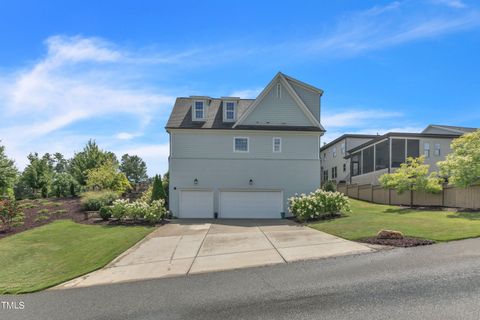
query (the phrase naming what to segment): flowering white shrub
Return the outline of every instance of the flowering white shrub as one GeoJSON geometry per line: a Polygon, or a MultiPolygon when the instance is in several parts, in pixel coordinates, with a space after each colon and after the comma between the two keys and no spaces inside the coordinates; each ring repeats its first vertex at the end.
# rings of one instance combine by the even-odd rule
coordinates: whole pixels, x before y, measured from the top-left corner
{"type": "Polygon", "coordinates": [[[130,219],[135,220],[142,219],[151,223],[157,222],[166,215],[166,210],[164,206],[165,203],[163,199],[157,200],[150,203],[150,204],[142,200],[131,202],[125,199],[119,199],[114,201],[110,208],[112,215],[112,217],[121,220],[130,219]]]}
{"type": "Polygon", "coordinates": [[[302,194],[289,198],[290,210],[299,220],[309,220],[318,219],[350,212],[350,207],[348,197],[339,192],[332,192],[319,189],[309,194],[302,194]]]}

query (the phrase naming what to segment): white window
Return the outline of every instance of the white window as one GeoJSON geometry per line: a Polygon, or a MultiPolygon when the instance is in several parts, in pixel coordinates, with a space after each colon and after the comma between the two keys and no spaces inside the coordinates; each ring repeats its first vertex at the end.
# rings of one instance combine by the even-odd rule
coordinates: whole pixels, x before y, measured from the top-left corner
{"type": "Polygon", "coordinates": [[[249,138],[247,137],[234,137],[234,152],[249,152],[249,138]]]}
{"type": "Polygon", "coordinates": [[[424,156],[427,158],[431,157],[430,156],[430,144],[428,143],[424,143],[424,156]]]}
{"type": "Polygon", "coordinates": [[[235,109],[236,103],[233,101],[227,101],[225,102],[224,103],[224,121],[235,121],[235,109]]]}
{"type": "Polygon", "coordinates": [[[341,154],[344,155],[345,155],[345,150],[346,152],[345,147],[345,143],[342,143],[341,146],[341,154]]]}
{"type": "Polygon", "coordinates": [[[325,161],[327,156],[326,153],[323,153],[323,158],[325,161]]]}
{"type": "Polygon", "coordinates": [[[280,153],[282,149],[282,141],[280,137],[274,137],[273,140],[273,152],[280,153]]]}
{"type": "Polygon", "coordinates": [[[197,101],[194,101],[193,120],[203,120],[204,118],[205,112],[204,105],[204,101],[199,100],[195,100],[197,101]]]}
{"type": "Polygon", "coordinates": [[[332,155],[335,159],[336,155],[336,147],[334,147],[332,151],[332,155]]]}
{"type": "Polygon", "coordinates": [[[435,145],[434,143],[434,155],[436,156],[440,156],[441,154],[440,144],[436,143],[435,145]]]}
{"type": "Polygon", "coordinates": [[[276,87],[277,91],[277,98],[280,99],[281,97],[281,84],[279,83],[278,82],[276,87]]]}

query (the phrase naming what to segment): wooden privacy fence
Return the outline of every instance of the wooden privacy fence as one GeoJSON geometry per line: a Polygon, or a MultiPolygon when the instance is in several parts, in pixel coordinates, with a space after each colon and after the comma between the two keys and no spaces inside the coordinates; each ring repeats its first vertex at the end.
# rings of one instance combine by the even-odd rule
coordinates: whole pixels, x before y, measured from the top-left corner
{"type": "Polygon", "coordinates": [[[380,204],[403,205],[410,205],[413,196],[413,205],[418,206],[440,206],[473,209],[480,209],[480,185],[464,188],[460,188],[449,186],[445,186],[442,192],[436,194],[432,194],[416,191],[399,194],[394,190],[388,190],[384,189],[380,186],[374,186],[370,184],[363,185],[351,184],[337,184],[337,190],[352,198],[380,204]]]}

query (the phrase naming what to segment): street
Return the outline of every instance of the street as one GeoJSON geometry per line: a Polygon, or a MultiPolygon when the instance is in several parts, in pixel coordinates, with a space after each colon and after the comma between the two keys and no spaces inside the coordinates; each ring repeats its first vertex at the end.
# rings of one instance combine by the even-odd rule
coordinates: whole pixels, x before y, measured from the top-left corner
{"type": "Polygon", "coordinates": [[[480,238],[407,249],[402,248],[358,255],[284,264],[273,266],[118,284],[74,289],[54,290],[19,296],[1,296],[0,301],[24,302],[24,310],[0,309],[0,319],[62,319],[292,319],[479,319],[480,312],[480,238]]]}

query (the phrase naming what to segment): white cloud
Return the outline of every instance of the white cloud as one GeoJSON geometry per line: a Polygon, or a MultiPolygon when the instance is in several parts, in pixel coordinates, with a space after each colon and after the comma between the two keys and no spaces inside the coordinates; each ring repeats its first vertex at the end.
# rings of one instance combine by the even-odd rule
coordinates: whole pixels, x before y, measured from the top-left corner
{"type": "Polygon", "coordinates": [[[458,8],[456,9],[462,8],[466,8],[467,6],[463,1],[459,0],[431,0],[432,3],[443,5],[453,8],[458,8]]]}
{"type": "Polygon", "coordinates": [[[371,126],[372,122],[381,119],[389,119],[402,116],[402,114],[398,112],[393,112],[381,110],[360,110],[356,109],[350,111],[327,114],[322,115],[322,123],[327,129],[331,128],[344,127],[350,127],[357,128],[366,125],[366,124],[371,126]]]}
{"type": "MultiPolygon", "coordinates": [[[[460,1],[436,1],[447,5],[447,9],[443,10],[426,7],[419,7],[420,2],[410,1],[395,1],[383,6],[376,6],[366,10],[343,16],[333,30],[299,45],[306,52],[310,54],[320,54],[331,55],[335,54],[346,55],[353,55],[369,51],[381,49],[414,41],[432,38],[447,34],[476,28],[480,26],[480,13],[477,9],[465,10],[447,10],[452,8],[462,9],[466,6],[460,1]]],[[[289,42],[288,46],[293,45],[289,42]]]]}
{"type": "Polygon", "coordinates": [[[243,99],[255,99],[263,89],[264,88],[254,88],[252,89],[248,89],[240,90],[232,92],[229,96],[234,97],[239,97],[243,99]]]}
{"type": "Polygon", "coordinates": [[[30,152],[53,152],[58,151],[70,155],[74,154],[72,148],[81,148],[89,138],[96,138],[100,135],[110,135],[104,130],[111,131],[128,130],[132,127],[136,130],[134,134],[122,131],[117,135],[118,139],[127,140],[142,134],[141,130],[148,126],[151,120],[167,116],[174,101],[173,96],[142,82],[143,68],[138,60],[133,65],[131,57],[135,55],[99,38],[53,36],[46,40],[46,55],[33,64],[16,70],[8,74],[0,74],[0,109],[2,116],[2,123],[0,127],[0,137],[10,156],[14,156],[20,168],[24,167],[26,155],[30,152]],[[90,119],[98,122],[102,118],[106,119],[98,127],[78,129],[69,132],[71,127],[83,121],[88,127],[90,119]],[[120,123],[113,120],[126,115],[129,121],[120,123]],[[79,133],[85,134],[79,141],[79,133]],[[99,132],[88,132],[93,129],[99,132]]]}

